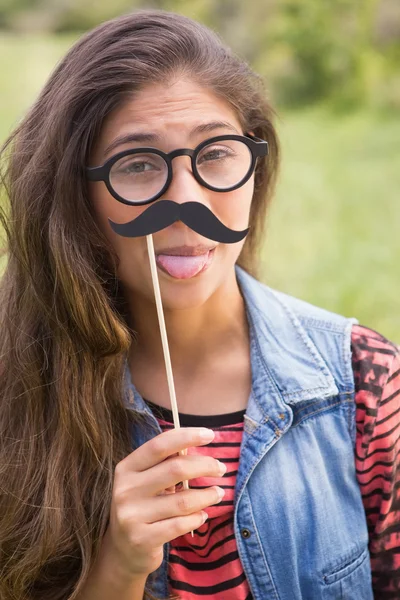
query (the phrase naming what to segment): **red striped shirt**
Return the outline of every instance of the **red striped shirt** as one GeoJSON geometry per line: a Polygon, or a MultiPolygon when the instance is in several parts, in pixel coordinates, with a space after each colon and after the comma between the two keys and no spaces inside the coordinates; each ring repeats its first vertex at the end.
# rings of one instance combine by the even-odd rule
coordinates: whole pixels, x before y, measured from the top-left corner
{"type": "MultiPolygon", "coordinates": [[[[352,360],[355,383],[356,420],[357,428],[355,465],[367,518],[375,599],[389,600],[399,597],[400,579],[400,481],[398,462],[400,427],[400,348],[373,330],[356,324],[352,330],[352,360]]],[[[253,600],[238,553],[233,526],[233,498],[243,430],[244,410],[235,413],[207,416],[180,414],[180,426],[206,426],[216,431],[213,442],[205,446],[188,449],[188,454],[211,455],[227,465],[227,472],[221,477],[191,479],[190,488],[201,488],[218,485],[227,491],[219,504],[205,508],[210,518],[191,536],[190,532],[171,541],[168,570],[169,592],[184,600],[224,600],[228,597],[237,600],[253,600]]],[[[173,427],[172,411],[148,401],[163,431],[173,427]]]]}
{"type": "Polygon", "coordinates": [[[399,466],[400,434],[400,348],[375,331],[357,325],[353,327],[353,371],[355,375],[357,409],[356,414],[357,431],[355,460],[357,477],[361,491],[368,524],[373,586],[375,600],[393,600],[400,597],[400,471],[399,466]]]}

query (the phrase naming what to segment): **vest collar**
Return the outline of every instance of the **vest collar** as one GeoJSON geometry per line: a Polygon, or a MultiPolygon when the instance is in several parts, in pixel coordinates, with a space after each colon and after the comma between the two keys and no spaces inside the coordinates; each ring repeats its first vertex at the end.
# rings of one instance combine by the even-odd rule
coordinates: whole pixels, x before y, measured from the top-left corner
{"type": "Polygon", "coordinates": [[[250,346],[252,370],[252,390],[246,413],[246,419],[257,423],[274,422],[278,436],[290,423],[292,410],[286,405],[317,398],[325,398],[339,393],[333,377],[321,355],[297,317],[281,296],[271,288],[260,282],[236,264],[236,274],[238,283],[245,302],[250,334],[250,346]]]}

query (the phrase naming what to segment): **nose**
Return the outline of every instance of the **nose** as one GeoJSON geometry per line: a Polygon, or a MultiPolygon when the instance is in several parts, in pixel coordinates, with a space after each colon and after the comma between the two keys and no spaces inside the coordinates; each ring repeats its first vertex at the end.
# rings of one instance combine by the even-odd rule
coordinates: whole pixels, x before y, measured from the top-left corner
{"type": "Polygon", "coordinates": [[[211,209],[209,198],[211,191],[200,184],[196,179],[192,171],[191,158],[188,156],[174,156],[172,163],[172,180],[167,190],[160,199],[167,199],[172,200],[178,203],[182,203],[192,201],[201,203],[211,209]]]}

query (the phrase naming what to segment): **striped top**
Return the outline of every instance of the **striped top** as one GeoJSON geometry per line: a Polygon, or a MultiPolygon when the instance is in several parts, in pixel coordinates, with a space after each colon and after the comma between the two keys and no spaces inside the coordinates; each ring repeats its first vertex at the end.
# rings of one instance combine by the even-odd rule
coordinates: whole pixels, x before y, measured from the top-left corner
{"type": "MultiPolygon", "coordinates": [[[[372,329],[355,324],[352,329],[352,363],[355,382],[356,422],[357,428],[355,458],[356,475],[359,483],[368,524],[374,599],[391,600],[399,597],[400,581],[400,492],[400,476],[397,466],[400,444],[400,348],[372,329]]],[[[215,431],[214,441],[205,446],[188,448],[188,453],[210,455],[227,464],[227,472],[220,477],[190,479],[190,488],[201,488],[217,485],[226,490],[223,500],[217,504],[204,509],[210,517],[191,536],[190,532],[171,541],[168,571],[169,592],[181,600],[224,600],[228,597],[233,600],[253,600],[252,595],[238,554],[233,525],[233,498],[242,437],[245,409],[234,413],[206,416],[179,414],[181,427],[207,427],[215,431]]],[[[147,400],[163,431],[174,427],[172,412],[147,400]]]]}

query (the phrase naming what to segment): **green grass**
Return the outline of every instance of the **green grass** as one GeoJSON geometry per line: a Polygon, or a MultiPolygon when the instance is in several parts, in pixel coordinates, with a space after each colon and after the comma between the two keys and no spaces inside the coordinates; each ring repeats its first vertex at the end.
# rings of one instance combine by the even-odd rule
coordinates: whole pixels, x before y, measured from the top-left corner
{"type": "Polygon", "coordinates": [[[38,36],[30,35],[18,36],[0,32],[0,55],[2,59],[2,67],[0,73],[0,95],[1,99],[0,112],[0,140],[4,139],[38,95],[49,74],[74,40],[72,36],[38,36]]]}
{"type": "MultiPolygon", "coordinates": [[[[323,106],[297,112],[282,112],[278,127],[283,153],[282,171],[275,198],[269,214],[267,235],[262,254],[263,280],[271,286],[320,306],[347,316],[356,316],[362,324],[370,326],[400,344],[400,277],[398,264],[400,256],[400,203],[398,199],[400,187],[400,119],[394,115],[385,116],[361,110],[345,115],[335,115],[323,106]]],[[[0,139],[4,139],[34,100],[52,69],[73,41],[73,37],[20,37],[3,35],[0,39],[0,52],[5,66],[0,73],[0,93],[2,100],[0,112],[0,139]]]]}
{"type": "Polygon", "coordinates": [[[360,111],[346,116],[336,117],[323,108],[283,115],[279,128],[283,149],[282,172],[274,203],[271,208],[268,226],[268,234],[263,253],[264,279],[269,285],[333,311],[358,318],[361,323],[372,327],[396,342],[400,343],[400,239],[399,235],[400,213],[399,193],[400,187],[400,119],[360,111]]]}

